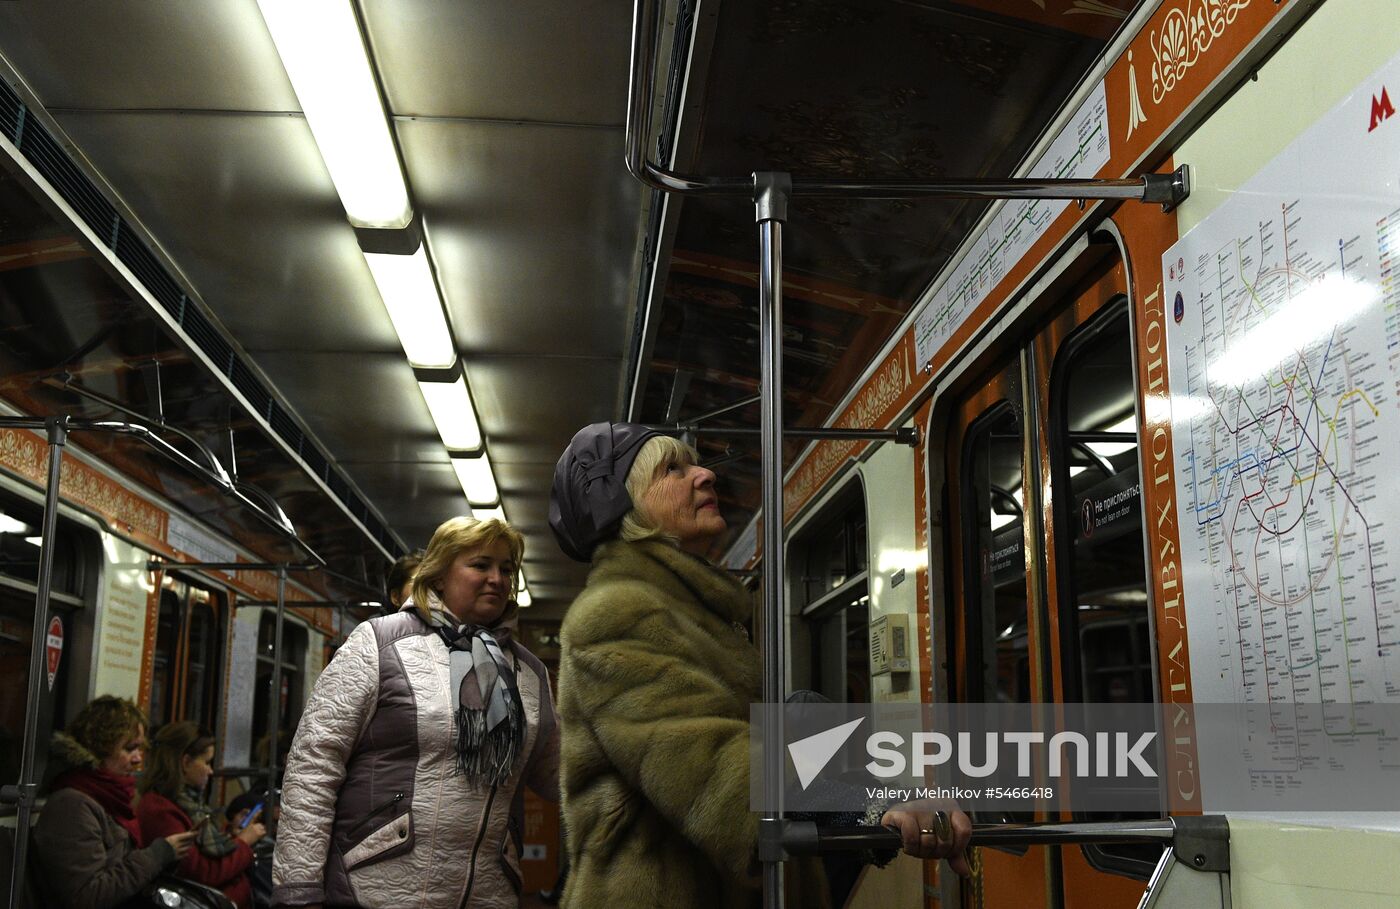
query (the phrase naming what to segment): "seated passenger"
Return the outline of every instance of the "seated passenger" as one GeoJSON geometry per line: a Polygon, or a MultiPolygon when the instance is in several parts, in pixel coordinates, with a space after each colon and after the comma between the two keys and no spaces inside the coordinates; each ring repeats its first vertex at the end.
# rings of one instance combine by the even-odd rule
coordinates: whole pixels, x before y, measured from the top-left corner
{"type": "Polygon", "coordinates": [[[265,826],[256,820],[232,837],[225,833],[213,822],[212,813],[203,796],[213,771],[214,737],[190,721],[167,723],[154,737],[149,765],[140,782],[141,797],[137,812],[143,834],[148,838],[192,830],[196,835],[195,847],[183,856],[175,874],[223,891],[240,909],[252,908],[251,883],[246,873],[254,860],[253,846],[265,833],[265,826]]]}
{"type": "Polygon", "coordinates": [[[177,833],[144,841],[134,809],[135,773],[141,769],[145,739],[146,716],[129,700],[105,694],[92,701],[72,720],[66,732],[54,733],[49,760],[50,792],[32,837],[41,891],[57,905],[74,909],[115,909],[133,898],[192,847],[193,833],[177,833]]]}
{"type": "Polygon", "coordinates": [[[253,845],[255,860],[248,873],[252,888],[253,904],[256,909],[272,906],[272,867],[276,838],[276,825],[281,809],[275,806],[269,812],[267,791],[260,789],[241,793],[230,800],[225,809],[229,832],[235,835],[254,822],[263,822],[268,834],[253,845]]]}
{"type": "MultiPolygon", "coordinates": [[[[596,423],[578,432],[556,465],[549,522],[565,554],[593,564],[586,587],[567,612],[562,626],[560,689],[564,810],[571,870],[562,905],[569,909],[630,906],[739,907],[758,903],[761,877],[755,873],[758,816],[750,811],[749,710],[761,698],[760,659],[742,624],[751,616],[750,594],[731,576],[703,558],[725,527],[714,488],[715,476],[687,445],[634,424],[596,423]]],[[[943,842],[929,829],[935,824],[932,806],[885,811],[879,805],[870,819],[900,829],[907,853],[924,858],[948,858],[960,875],[969,873],[963,853],[972,831],[966,814],[953,810],[951,834],[943,842]]],[[[792,888],[806,906],[818,903],[810,877],[792,888]]]]}
{"type": "Polygon", "coordinates": [[[359,624],[320,676],[295,735],[286,774],[273,871],[276,905],[445,908],[518,906],[522,883],[520,861],[524,784],[552,801],[558,797],[558,735],[547,674],[542,664],[514,638],[518,607],[515,598],[524,543],[518,531],[501,521],[459,517],[438,526],[414,576],[411,596],[397,613],[359,624]]]}

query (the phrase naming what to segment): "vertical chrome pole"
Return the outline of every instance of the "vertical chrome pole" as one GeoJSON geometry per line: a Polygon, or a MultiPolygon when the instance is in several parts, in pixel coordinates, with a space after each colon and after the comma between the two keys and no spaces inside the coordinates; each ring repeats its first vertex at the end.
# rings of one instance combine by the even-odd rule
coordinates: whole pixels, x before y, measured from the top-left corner
{"type": "Polygon", "coordinates": [[[265,810],[263,816],[270,819],[277,802],[277,780],[280,719],[282,706],[281,697],[282,665],[284,641],[285,591],[287,576],[287,565],[278,565],[277,576],[277,599],[274,644],[274,663],[271,681],[272,689],[269,701],[269,729],[268,736],[269,748],[267,761],[268,777],[265,810]]]}
{"type": "MultiPolygon", "coordinates": [[[[770,725],[763,737],[763,796],[774,809],[763,814],[761,830],[771,836],[781,837],[783,808],[783,719],[781,711],[785,685],[785,642],[782,456],[782,235],[792,183],[788,174],[754,173],[755,213],[760,238],[760,366],[763,545],[763,612],[762,635],[763,675],[762,695],[770,725]]],[[[764,904],[767,909],[780,909],[784,904],[782,851],[772,841],[760,856],[764,862],[764,904]]]]}
{"type": "Polygon", "coordinates": [[[44,673],[49,606],[62,456],[68,430],[68,416],[51,417],[45,420],[49,447],[48,476],[42,526],[38,586],[34,612],[24,731],[19,782],[17,786],[17,822],[9,896],[9,907],[19,907],[25,877],[31,818],[37,791],[35,777],[35,758],[38,747],[38,717],[44,673]]]}

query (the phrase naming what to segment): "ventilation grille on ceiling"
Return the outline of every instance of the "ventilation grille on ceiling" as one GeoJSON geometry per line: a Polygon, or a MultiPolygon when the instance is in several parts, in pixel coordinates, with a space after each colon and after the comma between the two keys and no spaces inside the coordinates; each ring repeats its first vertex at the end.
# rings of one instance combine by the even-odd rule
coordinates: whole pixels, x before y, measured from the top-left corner
{"type": "Polygon", "coordinates": [[[377,542],[396,557],[405,550],[357,494],[337,468],[331,464],[241,358],[116,210],[74,163],[8,84],[0,79],[0,130],[128,269],[213,364],[236,387],[257,413],[326,485],[377,542]]]}

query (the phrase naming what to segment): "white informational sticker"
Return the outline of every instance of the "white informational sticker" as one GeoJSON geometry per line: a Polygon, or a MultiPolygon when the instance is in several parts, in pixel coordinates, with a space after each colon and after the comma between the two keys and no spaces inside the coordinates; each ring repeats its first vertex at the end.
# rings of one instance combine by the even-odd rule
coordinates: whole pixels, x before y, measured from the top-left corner
{"type": "MultiPolygon", "coordinates": [[[[1011,200],[996,210],[987,226],[965,247],[966,254],[945,276],[931,298],[924,303],[915,324],[916,369],[923,368],[964,323],[1069,204],[1066,200],[1011,200]]],[[[1081,179],[1094,178],[1111,157],[1105,85],[1100,82],[1028,174],[1028,178],[1081,179]]]]}

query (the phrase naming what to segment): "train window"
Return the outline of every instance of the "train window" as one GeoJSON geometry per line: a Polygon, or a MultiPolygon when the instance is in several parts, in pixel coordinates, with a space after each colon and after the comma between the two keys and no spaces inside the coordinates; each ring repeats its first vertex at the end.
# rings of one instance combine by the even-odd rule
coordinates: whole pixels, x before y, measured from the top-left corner
{"type": "Polygon", "coordinates": [[[162,584],[157,622],[156,645],[152,658],[153,674],[149,712],[152,728],[177,720],[188,720],[210,729],[216,728],[222,702],[221,688],[224,647],[226,639],[226,599],[222,594],[195,586],[182,579],[167,576],[162,584]]]}
{"type": "Polygon", "coordinates": [[[1135,388],[1127,307],[1119,304],[1088,324],[1064,346],[1053,380],[1056,443],[1052,450],[1060,518],[1056,536],[1059,552],[1061,601],[1075,607],[1060,619],[1066,637],[1061,643],[1073,672],[1066,671],[1066,700],[1148,702],[1152,700],[1151,660],[1147,645],[1148,605],[1134,401],[1135,388]]]}
{"type": "Polygon", "coordinates": [[[198,723],[206,728],[214,728],[220,707],[219,686],[223,651],[218,604],[207,591],[192,588],[190,594],[189,627],[187,649],[186,701],[185,718],[198,723]]]}
{"type": "MultiPolygon", "coordinates": [[[[1057,357],[1051,376],[1051,449],[1056,528],[1063,682],[1066,701],[1147,703],[1154,701],[1135,406],[1136,393],[1127,299],[1108,306],[1067,340],[1057,357]]],[[[1156,847],[1097,846],[1084,848],[1090,863],[1100,868],[1140,875],[1149,873],[1160,852],[1156,847]]],[[[1144,816],[1124,814],[1121,819],[1144,816]]]]}
{"type": "MultiPolygon", "coordinates": [[[[25,501],[0,500],[0,676],[7,680],[0,688],[0,780],[10,783],[19,778],[27,704],[30,661],[33,648],[33,618],[36,605],[42,509],[25,501]]],[[[67,647],[73,649],[75,620],[82,605],[85,566],[81,558],[78,531],[61,519],[56,525],[49,611],[62,622],[67,635],[67,647]]],[[[46,744],[54,728],[62,728],[72,668],[79,657],[69,648],[63,653],[51,686],[46,680],[39,707],[37,741],[46,744]]],[[[42,770],[46,748],[39,748],[37,770],[42,770]]],[[[7,806],[2,813],[13,814],[14,808],[7,806]]]]}
{"type": "MultiPolygon", "coordinates": [[[[278,694],[279,750],[284,752],[290,746],[291,734],[300,718],[303,702],[304,669],[308,639],[307,630],[297,622],[285,618],[283,628],[283,641],[281,689],[278,694]]],[[[253,737],[257,744],[253,758],[260,766],[267,762],[267,735],[269,727],[269,700],[275,663],[276,613],[272,610],[264,610],[259,625],[257,669],[253,718],[253,737]]]]}
{"type": "Polygon", "coordinates": [[[800,607],[810,645],[810,688],[839,703],[868,703],[870,699],[869,602],[867,575],[868,539],[864,500],[856,487],[852,494],[841,496],[831,508],[835,513],[793,541],[794,561],[801,572],[800,583],[792,586],[801,596],[800,607]]]}
{"type": "Polygon", "coordinates": [[[963,500],[970,506],[963,509],[970,552],[966,564],[968,659],[967,700],[1024,703],[1032,701],[1026,566],[1024,545],[1023,442],[1022,423],[1009,403],[994,406],[971,426],[962,454],[963,500]]]}
{"type": "Polygon", "coordinates": [[[181,606],[179,597],[171,590],[163,589],[160,596],[157,622],[156,645],[152,658],[153,671],[149,717],[153,729],[177,718],[174,712],[174,701],[177,683],[177,657],[181,619],[181,606]]]}
{"type": "MultiPolygon", "coordinates": [[[[0,504],[0,559],[0,576],[38,585],[42,508],[28,503],[6,501],[0,504]]],[[[51,593],[67,594],[74,597],[81,596],[83,586],[82,563],[77,554],[78,546],[74,533],[60,522],[56,533],[54,562],[51,577],[51,593]]]]}

